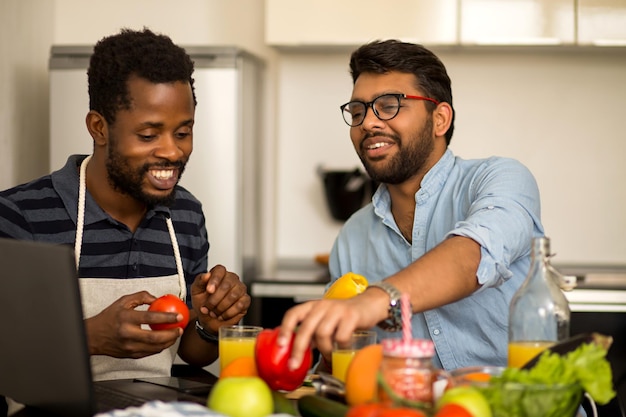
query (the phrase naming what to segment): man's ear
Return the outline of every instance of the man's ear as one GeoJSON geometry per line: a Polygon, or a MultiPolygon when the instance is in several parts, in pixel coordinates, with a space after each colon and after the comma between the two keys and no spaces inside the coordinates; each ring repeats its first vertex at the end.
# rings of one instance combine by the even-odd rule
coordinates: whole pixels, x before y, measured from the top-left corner
{"type": "Polygon", "coordinates": [[[444,136],[448,130],[452,122],[453,110],[451,106],[445,102],[441,102],[437,107],[433,113],[433,125],[434,132],[436,136],[444,136]]]}
{"type": "Polygon", "coordinates": [[[94,146],[105,146],[108,141],[108,124],[103,116],[98,112],[90,109],[86,117],[86,125],[88,130],[94,141],[94,146]]]}

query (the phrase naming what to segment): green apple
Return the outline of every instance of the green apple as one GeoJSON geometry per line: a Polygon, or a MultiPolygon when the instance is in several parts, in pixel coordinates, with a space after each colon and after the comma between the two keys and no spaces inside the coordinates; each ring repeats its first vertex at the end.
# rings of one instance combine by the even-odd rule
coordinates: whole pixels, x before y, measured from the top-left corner
{"type": "Polygon", "coordinates": [[[461,406],[467,410],[473,417],[491,417],[492,415],[490,405],[484,395],[477,389],[471,386],[457,386],[447,389],[437,402],[436,407],[438,410],[446,404],[456,404],[461,406]]]}
{"type": "Polygon", "coordinates": [[[230,377],[228,378],[219,379],[213,387],[207,401],[207,407],[213,410],[231,417],[264,417],[273,413],[274,406],[272,392],[266,383],[260,377],[230,377]]]}

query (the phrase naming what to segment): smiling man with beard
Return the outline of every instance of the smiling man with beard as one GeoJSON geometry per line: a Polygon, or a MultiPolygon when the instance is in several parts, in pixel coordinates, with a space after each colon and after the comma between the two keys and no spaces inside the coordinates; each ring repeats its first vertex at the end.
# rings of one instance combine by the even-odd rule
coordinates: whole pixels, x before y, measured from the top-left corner
{"type": "Polygon", "coordinates": [[[371,285],[364,292],[348,300],[321,300],[304,303],[290,309],[283,317],[281,343],[287,343],[294,329],[298,329],[291,361],[292,368],[298,365],[307,346],[312,340],[323,355],[318,370],[330,368],[332,341],[347,342],[355,329],[376,328],[380,338],[402,338],[400,294],[408,294],[412,310],[411,327],[413,338],[432,340],[434,347],[433,364],[449,370],[476,365],[507,365],[508,309],[510,299],[523,282],[530,265],[531,238],[543,235],[538,187],[532,173],[518,161],[500,157],[466,160],[454,155],[448,147],[454,128],[454,112],[450,79],[442,62],[430,51],[419,45],[390,40],[372,42],[357,49],[351,56],[350,67],[353,83],[352,98],[341,108],[354,148],[371,178],[381,184],[369,204],[354,214],[343,226],[332,249],[329,262],[332,282],[350,271],[365,276],[371,285]]]}
{"type": "Polygon", "coordinates": [[[72,155],[59,171],[0,193],[0,237],[50,242],[72,246],[75,250],[94,380],[160,376],[169,376],[176,353],[190,365],[205,367],[218,357],[217,334],[220,326],[237,324],[247,312],[251,301],[246,288],[237,275],[218,264],[208,271],[208,238],[201,204],[190,192],[177,184],[193,150],[193,130],[196,101],[194,90],[193,63],[187,53],[165,36],[147,30],[135,31],[125,29],[118,34],[104,38],[95,45],[88,71],[90,105],[85,123],[93,141],[93,155],[72,155]],[[185,301],[190,309],[190,321],[186,328],[153,331],[147,326],[159,323],[174,323],[183,319],[181,314],[145,311],[158,296],[173,293],[185,301]]]}

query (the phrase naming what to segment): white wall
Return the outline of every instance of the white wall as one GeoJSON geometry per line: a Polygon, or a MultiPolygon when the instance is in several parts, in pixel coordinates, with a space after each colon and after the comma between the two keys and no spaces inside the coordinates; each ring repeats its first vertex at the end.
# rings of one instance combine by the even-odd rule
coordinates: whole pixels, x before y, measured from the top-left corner
{"type": "MultiPolygon", "coordinates": [[[[51,45],[91,45],[103,37],[117,32],[123,27],[138,29],[146,26],[155,31],[166,34],[181,46],[206,45],[233,46],[240,47],[262,58],[266,65],[264,86],[266,95],[261,106],[269,111],[259,136],[262,140],[261,155],[264,162],[262,166],[263,194],[272,196],[274,192],[274,154],[273,113],[276,51],[264,45],[264,2],[257,0],[132,0],[110,0],[102,2],[78,0],[0,0],[0,42],[3,59],[0,63],[0,80],[2,87],[0,100],[0,190],[48,173],[50,169],[48,161],[49,114],[48,95],[48,58],[51,45]]],[[[261,234],[262,240],[261,267],[265,267],[273,258],[274,214],[273,199],[263,199],[261,234]]]]}
{"type": "MultiPolygon", "coordinates": [[[[167,34],[182,45],[238,45],[264,58],[267,64],[265,94],[262,157],[263,164],[262,255],[264,269],[277,258],[310,258],[316,254],[328,251],[340,226],[327,212],[320,178],[314,173],[319,164],[338,169],[360,166],[348,139],[348,130],[341,120],[338,105],[348,100],[351,84],[347,71],[348,53],[280,53],[266,46],[263,39],[264,2],[260,0],[111,0],[104,2],[77,0],[1,0],[0,5],[0,140],[0,190],[48,172],[48,107],[47,60],[51,44],[90,44],[124,26],[139,28],[145,25],[167,34]]],[[[452,76],[458,119],[452,148],[465,158],[497,154],[518,157],[536,173],[542,193],[544,221],[559,262],[605,262],[626,263],[626,188],[619,184],[626,175],[626,165],[622,161],[626,144],[621,125],[621,112],[626,106],[626,49],[593,50],[575,49],[541,51],[537,49],[493,52],[477,49],[456,49],[439,51],[452,76]]]]}
{"type": "Polygon", "coordinates": [[[4,189],[16,184],[47,173],[48,131],[48,109],[46,93],[48,89],[47,64],[49,42],[52,32],[53,22],[50,18],[53,10],[53,2],[37,0],[1,0],[0,5],[0,90],[0,189],[4,189]]]}
{"type": "MultiPolygon", "coordinates": [[[[586,49],[525,49],[511,50],[469,48],[436,51],[448,68],[452,80],[457,120],[451,147],[461,157],[472,158],[500,155],[518,158],[534,172],[540,186],[544,224],[557,256],[554,263],[626,263],[626,188],[622,183],[626,177],[626,135],[622,127],[626,98],[626,49],[586,49]]],[[[323,198],[322,184],[316,173],[317,164],[323,163],[347,169],[360,165],[349,140],[347,127],[342,121],[338,106],[349,99],[351,88],[347,53],[329,54],[283,54],[280,64],[281,70],[278,97],[278,119],[277,254],[282,257],[310,257],[314,254],[328,251],[340,225],[331,219],[323,198]]]]}

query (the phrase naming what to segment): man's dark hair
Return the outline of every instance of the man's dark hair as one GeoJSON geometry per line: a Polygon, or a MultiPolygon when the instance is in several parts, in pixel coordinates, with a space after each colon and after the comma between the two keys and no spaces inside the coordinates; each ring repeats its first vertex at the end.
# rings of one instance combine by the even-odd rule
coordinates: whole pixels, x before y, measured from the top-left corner
{"type": "MultiPolygon", "coordinates": [[[[376,41],[363,45],[352,53],[350,61],[350,72],[354,83],[362,73],[384,74],[393,71],[414,74],[417,80],[417,87],[425,96],[433,98],[440,102],[447,102],[453,109],[453,117],[449,128],[445,135],[448,146],[454,130],[454,111],[452,99],[451,82],[444,65],[436,55],[421,45],[402,42],[395,40],[387,40],[385,41],[376,41]]],[[[428,109],[434,110],[436,104],[429,102],[425,102],[428,109]]]]}
{"type": "Polygon", "coordinates": [[[192,74],[194,70],[194,63],[184,49],[174,44],[170,38],[164,35],[156,34],[144,27],[143,31],[136,31],[128,29],[122,29],[119,34],[106,37],[97,42],[90,60],[88,75],[89,109],[100,113],[109,124],[114,124],[117,111],[130,108],[130,100],[127,82],[131,76],[137,76],[145,79],[153,83],[189,82],[192,90],[193,100],[196,105],[196,99],[192,74]]]}

